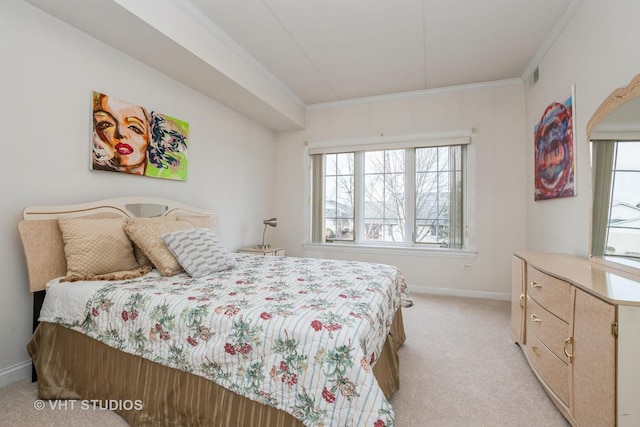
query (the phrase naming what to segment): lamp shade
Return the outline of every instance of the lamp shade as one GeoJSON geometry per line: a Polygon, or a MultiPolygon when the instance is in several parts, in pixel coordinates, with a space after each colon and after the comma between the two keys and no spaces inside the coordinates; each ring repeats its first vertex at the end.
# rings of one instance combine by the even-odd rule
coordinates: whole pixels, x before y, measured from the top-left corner
{"type": "Polygon", "coordinates": [[[277,218],[274,217],[263,221],[263,224],[268,225],[274,227],[278,226],[277,225],[277,218]]]}

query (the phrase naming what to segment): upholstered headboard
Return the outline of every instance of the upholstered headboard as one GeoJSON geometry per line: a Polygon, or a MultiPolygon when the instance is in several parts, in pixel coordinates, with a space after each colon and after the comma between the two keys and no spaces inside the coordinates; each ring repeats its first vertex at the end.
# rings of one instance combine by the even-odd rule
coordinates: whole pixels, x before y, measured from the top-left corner
{"type": "Polygon", "coordinates": [[[150,216],[179,217],[187,222],[191,218],[197,218],[200,225],[202,217],[208,217],[208,225],[213,231],[217,231],[217,217],[214,213],[179,203],[169,199],[150,197],[126,197],[101,200],[81,204],[69,205],[43,206],[31,206],[23,209],[23,220],[19,222],[18,229],[22,242],[26,260],[29,280],[29,292],[44,291],[46,283],[55,278],[63,276],[67,273],[67,267],[62,234],[59,228],[57,218],[61,216],[100,218],[115,217],[122,217],[129,218],[150,216]]]}

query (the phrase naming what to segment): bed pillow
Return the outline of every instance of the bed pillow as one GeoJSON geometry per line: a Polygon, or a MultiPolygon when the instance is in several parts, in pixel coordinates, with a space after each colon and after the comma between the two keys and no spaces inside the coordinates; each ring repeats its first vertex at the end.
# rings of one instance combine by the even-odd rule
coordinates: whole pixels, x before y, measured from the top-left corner
{"type": "Polygon", "coordinates": [[[184,230],[193,227],[188,222],[158,217],[153,218],[137,218],[127,219],[124,227],[124,231],[129,237],[142,251],[148,258],[158,271],[164,276],[171,276],[182,272],[183,270],[179,263],[167,247],[162,238],[162,235],[173,231],[184,230]]]}
{"type": "Polygon", "coordinates": [[[235,259],[222,244],[214,233],[210,229],[204,228],[194,228],[163,234],[164,242],[186,272],[193,277],[201,277],[206,275],[236,267],[237,263],[235,259]]]}
{"type": "Polygon", "coordinates": [[[134,253],[134,255],[139,266],[144,267],[148,267],[153,268],[153,264],[152,263],[142,250],[136,244],[132,242],[134,253]]]}
{"type": "Polygon", "coordinates": [[[138,270],[139,266],[136,260],[131,242],[122,228],[126,223],[125,218],[91,218],[59,217],[58,224],[62,235],[67,265],[67,277],[76,280],[97,280],[102,275],[110,275],[115,272],[126,274],[138,270]]]}

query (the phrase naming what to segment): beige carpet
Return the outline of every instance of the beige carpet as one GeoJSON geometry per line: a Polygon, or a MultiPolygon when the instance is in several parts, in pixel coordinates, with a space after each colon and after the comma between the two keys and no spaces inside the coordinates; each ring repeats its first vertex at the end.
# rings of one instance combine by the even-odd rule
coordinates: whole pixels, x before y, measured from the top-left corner
{"type": "MultiPolygon", "coordinates": [[[[461,426],[565,427],[569,425],[544,392],[531,371],[520,348],[510,340],[510,304],[504,301],[413,294],[415,305],[403,311],[408,340],[400,350],[401,368],[401,390],[391,399],[396,415],[397,427],[419,426],[438,427],[461,426]]],[[[76,402],[72,411],[68,401],[66,406],[45,402],[45,409],[38,411],[33,407],[37,399],[36,385],[26,380],[0,389],[0,426],[122,426],[127,425],[119,416],[109,411],[84,409],[76,402]]]]}
{"type": "Polygon", "coordinates": [[[539,384],[528,364],[520,347],[512,342],[510,336],[510,302],[482,299],[413,294],[414,306],[403,311],[407,340],[399,352],[401,363],[401,390],[393,396],[391,402],[396,413],[396,426],[454,426],[565,427],[569,425],[539,384]]]}

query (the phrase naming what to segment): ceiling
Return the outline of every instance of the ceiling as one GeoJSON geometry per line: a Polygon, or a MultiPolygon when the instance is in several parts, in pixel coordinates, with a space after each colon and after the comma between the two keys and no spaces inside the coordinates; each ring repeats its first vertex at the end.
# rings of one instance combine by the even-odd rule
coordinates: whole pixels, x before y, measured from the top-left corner
{"type": "Polygon", "coordinates": [[[306,105],[411,91],[424,90],[528,77],[583,0],[304,0],[172,0],[179,6],[238,53],[278,80],[306,105]]]}
{"type": "Polygon", "coordinates": [[[511,85],[526,80],[585,0],[90,0],[23,0],[54,17],[275,131],[304,129],[307,107],[380,96],[464,88],[506,82],[511,85]]]}

